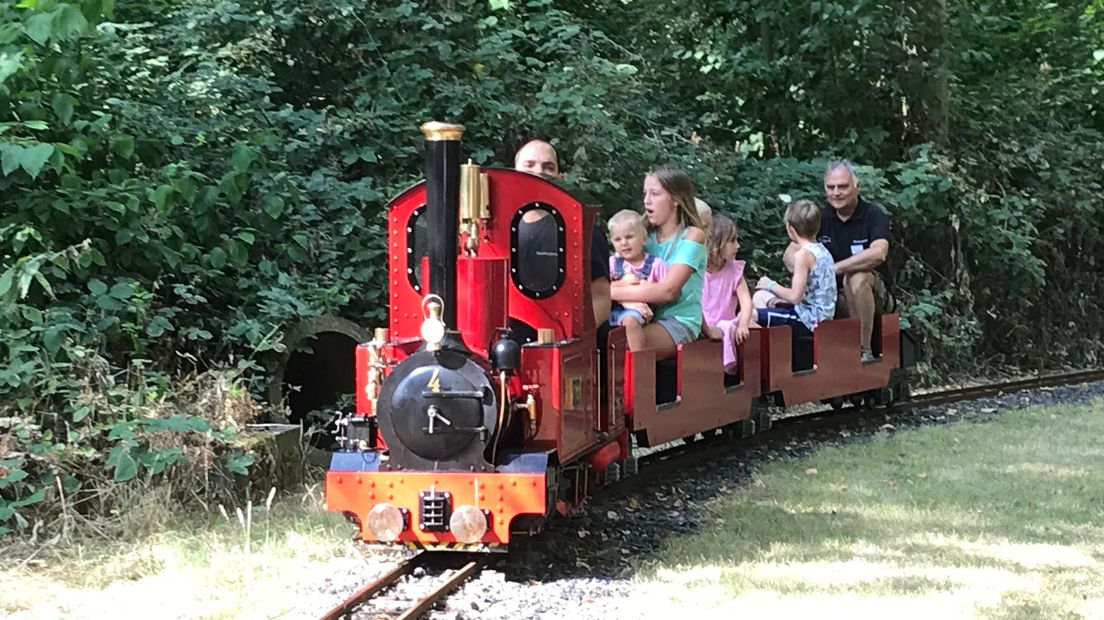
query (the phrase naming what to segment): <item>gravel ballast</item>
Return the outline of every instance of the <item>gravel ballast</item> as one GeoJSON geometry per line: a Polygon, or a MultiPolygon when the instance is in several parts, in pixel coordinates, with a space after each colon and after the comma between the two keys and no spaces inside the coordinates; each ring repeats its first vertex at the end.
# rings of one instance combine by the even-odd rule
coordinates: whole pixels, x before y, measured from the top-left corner
{"type": "MultiPolygon", "coordinates": [[[[599,491],[576,517],[555,520],[538,536],[516,542],[507,558],[488,569],[450,596],[445,605],[426,616],[435,620],[555,618],[632,618],[657,617],[666,597],[652,585],[634,581],[634,566],[656,551],[669,535],[697,531],[709,518],[702,506],[714,499],[725,496],[748,481],[759,464],[772,460],[800,458],[826,446],[868,440],[875,435],[919,427],[970,421],[983,421],[1008,410],[1040,405],[1085,404],[1104,395],[1104,381],[1076,386],[1039,389],[885,415],[850,416],[840,411],[838,422],[799,433],[767,433],[752,440],[730,443],[719,457],[716,449],[709,450],[709,459],[694,458],[694,450],[659,465],[644,462],[637,480],[599,491]]],[[[363,572],[351,579],[338,578],[303,597],[314,605],[326,599],[334,606],[373,575],[363,572]]],[[[305,609],[303,617],[317,617],[321,608],[305,609]]],[[[377,617],[367,612],[365,618],[377,617]]]]}

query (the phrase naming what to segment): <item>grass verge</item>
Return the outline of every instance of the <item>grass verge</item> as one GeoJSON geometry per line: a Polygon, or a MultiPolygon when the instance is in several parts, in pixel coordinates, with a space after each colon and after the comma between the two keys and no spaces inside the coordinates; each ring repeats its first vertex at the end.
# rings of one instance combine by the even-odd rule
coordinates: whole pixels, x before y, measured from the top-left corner
{"type": "Polygon", "coordinates": [[[5,560],[0,568],[0,616],[15,618],[270,618],[297,617],[311,604],[304,596],[314,596],[325,581],[336,578],[355,579],[358,573],[373,571],[372,560],[359,545],[348,544],[354,529],[339,515],[324,511],[319,485],[299,494],[276,500],[267,511],[263,505],[254,507],[251,518],[231,507],[213,514],[172,520],[174,515],[164,515],[167,526],[158,532],[131,535],[111,542],[98,537],[30,548],[9,547],[0,551],[5,560]]]}
{"type": "Polygon", "coordinates": [[[708,507],[714,516],[706,531],[671,539],[662,552],[641,566],[641,579],[667,603],[696,606],[711,617],[768,615],[772,617],[846,616],[850,618],[1104,618],[1104,422],[1104,400],[1089,405],[1034,408],[1005,413],[993,421],[920,429],[819,451],[807,459],[772,463],[762,467],[754,483],[708,507]]]}

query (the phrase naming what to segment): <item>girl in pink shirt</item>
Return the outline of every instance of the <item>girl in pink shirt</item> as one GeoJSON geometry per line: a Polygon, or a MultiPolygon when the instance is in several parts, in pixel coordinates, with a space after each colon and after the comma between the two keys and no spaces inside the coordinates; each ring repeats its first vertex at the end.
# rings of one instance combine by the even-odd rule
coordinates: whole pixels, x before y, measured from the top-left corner
{"type": "Polygon", "coordinates": [[[710,338],[723,341],[723,359],[725,371],[733,375],[738,372],[737,346],[748,337],[753,308],[749,287],[744,277],[745,262],[734,260],[739,247],[737,226],[731,219],[718,213],[714,215],[708,241],[708,259],[702,295],[703,323],[705,332],[710,338]]]}

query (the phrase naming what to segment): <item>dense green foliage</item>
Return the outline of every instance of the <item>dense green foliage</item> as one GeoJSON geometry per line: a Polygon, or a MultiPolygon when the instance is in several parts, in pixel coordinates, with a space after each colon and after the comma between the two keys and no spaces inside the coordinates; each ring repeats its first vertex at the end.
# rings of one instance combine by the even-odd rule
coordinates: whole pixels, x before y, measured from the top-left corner
{"type": "Polygon", "coordinates": [[[706,199],[737,218],[754,272],[778,270],[785,197],[818,196],[824,160],[842,155],[861,163],[864,196],[887,207],[894,221],[893,255],[908,319],[923,337],[931,371],[967,371],[981,364],[1034,367],[1097,362],[1101,319],[1087,310],[1103,291],[1102,256],[1104,125],[1098,88],[1104,73],[1104,1],[1061,4],[1024,0],[888,2],[733,0],[684,4],[649,0],[384,2],[367,0],[150,2],[115,6],[111,0],[24,0],[0,6],[0,400],[0,416],[17,439],[0,445],[20,455],[0,462],[0,524],[51,484],[75,450],[118,480],[159,475],[180,456],[151,447],[158,432],[205,433],[212,423],[181,418],[172,427],[149,429],[148,416],[172,416],[179,376],[218,370],[238,388],[257,389],[285,328],[301,317],[333,313],[372,325],[384,318],[382,207],[386,199],[420,176],[419,123],[433,118],[466,124],[465,149],[477,163],[507,163],[518,144],[535,135],[554,139],[574,183],[599,196],[609,211],[636,205],[642,171],[660,162],[690,169],[706,199]]]}

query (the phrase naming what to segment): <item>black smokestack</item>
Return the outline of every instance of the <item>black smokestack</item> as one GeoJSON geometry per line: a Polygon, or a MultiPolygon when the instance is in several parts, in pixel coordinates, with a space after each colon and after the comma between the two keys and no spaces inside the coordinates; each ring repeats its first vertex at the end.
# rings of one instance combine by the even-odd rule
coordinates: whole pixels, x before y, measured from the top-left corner
{"type": "Polygon", "coordinates": [[[435,122],[422,124],[421,129],[426,138],[425,153],[426,200],[428,223],[429,291],[441,297],[444,303],[442,319],[448,329],[456,330],[458,230],[460,197],[461,138],[464,126],[435,122]]]}

